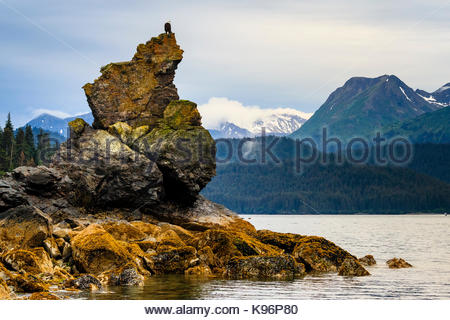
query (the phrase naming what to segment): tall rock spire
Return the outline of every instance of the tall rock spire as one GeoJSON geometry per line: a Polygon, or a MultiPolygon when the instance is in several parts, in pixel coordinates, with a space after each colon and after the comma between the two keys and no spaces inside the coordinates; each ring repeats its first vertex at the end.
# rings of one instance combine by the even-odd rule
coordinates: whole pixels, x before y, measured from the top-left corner
{"type": "Polygon", "coordinates": [[[182,59],[183,52],[177,43],[174,34],[163,34],[153,38],[145,44],[138,45],[137,51],[131,61],[115,63],[111,63],[101,68],[101,76],[92,83],[86,84],[83,88],[95,119],[93,126],[98,129],[105,129],[117,122],[124,122],[133,127],[145,125],[153,127],[162,116],[165,108],[171,101],[179,99],[176,87],[173,83],[176,68],[182,59]]]}

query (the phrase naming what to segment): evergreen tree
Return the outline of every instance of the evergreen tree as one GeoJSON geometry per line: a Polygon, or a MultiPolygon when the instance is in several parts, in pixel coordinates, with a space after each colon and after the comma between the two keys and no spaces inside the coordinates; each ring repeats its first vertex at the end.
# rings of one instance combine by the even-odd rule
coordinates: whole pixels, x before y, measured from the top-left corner
{"type": "Polygon", "coordinates": [[[35,158],[36,154],[35,141],[34,135],[31,126],[27,125],[25,129],[25,135],[24,152],[26,161],[26,165],[30,166],[34,166],[35,164],[35,158]]]}
{"type": "Polygon", "coordinates": [[[49,158],[51,152],[52,152],[51,148],[50,139],[49,133],[43,131],[41,128],[37,137],[38,139],[38,143],[36,151],[35,163],[39,165],[41,164],[45,164],[49,158]]]}
{"type": "Polygon", "coordinates": [[[4,171],[9,171],[13,169],[14,163],[14,147],[15,143],[13,126],[11,120],[10,113],[8,113],[8,118],[5,125],[2,136],[1,147],[3,151],[1,169],[4,171]]]}
{"type": "Polygon", "coordinates": [[[22,166],[25,165],[26,158],[25,155],[25,133],[22,127],[17,130],[16,137],[16,146],[14,152],[14,167],[22,166]]]}

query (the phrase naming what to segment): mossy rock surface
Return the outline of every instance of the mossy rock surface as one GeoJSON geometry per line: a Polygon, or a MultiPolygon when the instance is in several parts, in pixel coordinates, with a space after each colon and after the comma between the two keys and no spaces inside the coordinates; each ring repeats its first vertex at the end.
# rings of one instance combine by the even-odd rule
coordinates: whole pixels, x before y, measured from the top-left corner
{"type": "Polygon", "coordinates": [[[194,126],[201,126],[201,117],[196,104],[187,100],[175,100],[170,103],[166,108],[163,115],[163,123],[173,129],[185,129],[194,126]]]}
{"type": "Polygon", "coordinates": [[[114,237],[104,230],[101,226],[93,224],[88,227],[74,237],[71,242],[74,262],[79,266],[82,271],[94,274],[98,274],[116,268],[133,261],[133,257],[128,252],[114,237]]]}
{"type": "Polygon", "coordinates": [[[305,264],[306,268],[314,271],[325,272],[336,272],[346,258],[357,260],[355,257],[332,242],[322,237],[312,236],[306,236],[299,240],[292,253],[297,260],[305,264]]]}

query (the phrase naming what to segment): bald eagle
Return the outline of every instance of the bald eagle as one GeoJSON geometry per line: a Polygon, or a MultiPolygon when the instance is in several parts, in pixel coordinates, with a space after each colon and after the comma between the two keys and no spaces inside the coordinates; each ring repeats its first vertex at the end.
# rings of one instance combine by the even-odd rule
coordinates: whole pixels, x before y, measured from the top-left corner
{"type": "Polygon", "coordinates": [[[164,28],[165,29],[165,33],[170,35],[172,33],[171,29],[171,25],[169,20],[168,22],[165,23],[164,28]]]}

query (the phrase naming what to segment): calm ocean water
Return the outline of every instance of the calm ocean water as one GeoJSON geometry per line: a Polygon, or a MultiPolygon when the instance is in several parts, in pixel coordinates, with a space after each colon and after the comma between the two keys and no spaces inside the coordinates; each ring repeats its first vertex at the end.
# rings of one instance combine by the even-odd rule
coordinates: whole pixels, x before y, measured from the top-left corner
{"type": "Polygon", "coordinates": [[[274,231],[323,236],[359,257],[369,254],[374,255],[378,265],[367,268],[372,276],[357,278],[346,278],[331,274],[311,276],[291,281],[257,281],[211,280],[189,278],[182,275],[155,277],[147,281],[145,287],[111,288],[106,292],[83,294],[80,298],[97,299],[450,299],[450,216],[436,215],[343,215],[339,216],[323,215],[250,215],[243,216],[258,229],[269,229],[274,231]],[[388,269],[384,261],[394,257],[401,257],[412,264],[414,268],[394,270],[388,269]]]}

